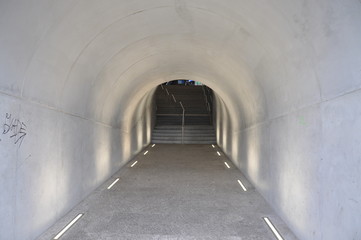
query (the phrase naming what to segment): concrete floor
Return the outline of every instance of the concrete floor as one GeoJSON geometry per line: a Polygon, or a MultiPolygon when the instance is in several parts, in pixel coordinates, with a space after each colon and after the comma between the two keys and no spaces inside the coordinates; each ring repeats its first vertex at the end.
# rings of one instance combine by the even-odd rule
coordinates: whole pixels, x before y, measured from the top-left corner
{"type": "Polygon", "coordinates": [[[255,240],[276,239],[261,217],[268,216],[279,230],[285,239],[292,240],[296,238],[262,198],[252,187],[249,183],[224,155],[218,156],[216,151],[220,150],[209,145],[158,145],[154,147],[149,146],[134,159],[125,166],[106,183],[98,189],[40,237],[40,240],[50,240],[69,222],[79,213],[86,214],[60,239],[92,239],[96,240],[115,239],[249,239],[255,240]],[[238,179],[242,180],[248,189],[245,193],[238,183],[238,179]],[[121,178],[110,190],[106,189],[117,177],[121,178]],[[230,169],[225,166],[224,161],[228,162],[230,169]],[[137,160],[137,165],[130,166],[137,160]],[[148,149],[148,154],[142,154],[148,149]]]}

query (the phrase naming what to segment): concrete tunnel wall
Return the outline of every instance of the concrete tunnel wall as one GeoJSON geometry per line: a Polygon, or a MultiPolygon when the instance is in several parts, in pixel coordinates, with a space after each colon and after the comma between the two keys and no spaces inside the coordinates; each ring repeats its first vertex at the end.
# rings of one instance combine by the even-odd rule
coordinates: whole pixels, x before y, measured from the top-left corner
{"type": "Polygon", "coordinates": [[[216,91],[217,141],[224,151],[242,171],[300,239],[360,239],[361,218],[357,212],[361,212],[361,153],[359,133],[361,129],[361,69],[361,2],[356,0],[282,0],[236,1],[196,0],[118,1],[71,0],[61,1],[39,0],[0,1],[0,112],[2,132],[0,139],[0,239],[34,239],[113,174],[150,141],[152,121],[152,99],[155,85],[174,79],[193,79],[206,84],[216,91]]]}

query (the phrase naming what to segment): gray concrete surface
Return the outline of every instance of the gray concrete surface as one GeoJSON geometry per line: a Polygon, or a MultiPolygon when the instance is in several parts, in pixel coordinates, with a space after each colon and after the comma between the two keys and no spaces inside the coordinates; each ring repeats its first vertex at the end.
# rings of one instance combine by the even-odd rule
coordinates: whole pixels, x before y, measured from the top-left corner
{"type": "Polygon", "coordinates": [[[286,240],[296,240],[294,236],[261,196],[254,189],[241,174],[224,155],[218,156],[216,152],[221,150],[210,145],[158,145],[154,147],[148,147],[109,180],[39,238],[39,240],[50,240],[75,216],[79,213],[86,213],[61,239],[81,240],[147,239],[219,239],[270,240],[275,239],[272,233],[261,218],[267,216],[272,220],[286,240]],[[244,192],[238,183],[238,178],[243,181],[248,190],[244,192]],[[110,190],[106,189],[117,177],[121,178],[110,190]],[[230,164],[230,170],[225,166],[224,161],[230,164]],[[139,162],[132,168],[130,167],[135,161],[139,162]],[[147,155],[142,154],[147,150],[149,151],[147,155]]]}
{"type": "Polygon", "coordinates": [[[151,135],[154,87],[163,82],[176,79],[191,79],[205,83],[215,91],[217,143],[241,170],[298,237],[303,240],[361,239],[361,163],[360,159],[361,103],[361,0],[229,0],[225,1],[215,0],[61,0],[2,0],[0,4],[0,128],[0,239],[21,240],[32,240],[55,222],[107,179],[149,142],[151,135]],[[7,126],[11,120],[24,123],[27,129],[22,131],[18,124],[9,131],[7,126]],[[21,147],[18,141],[26,131],[21,147]]]}

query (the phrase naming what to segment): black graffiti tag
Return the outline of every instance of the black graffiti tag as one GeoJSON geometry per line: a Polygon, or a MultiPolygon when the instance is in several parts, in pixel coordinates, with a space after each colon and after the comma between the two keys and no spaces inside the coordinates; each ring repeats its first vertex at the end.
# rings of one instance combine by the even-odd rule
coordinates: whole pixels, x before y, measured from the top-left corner
{"type": "Polygon", "coordinates": [[[19,119],[15,118],[12,117],[12,114],[6,113],[5,117],[5,121],[3,125],[3,132],[1,132],[5,135],[10,135],[9,137],[13,139],[14,139],[14,144],[19,144],[18,146],[20,147],[24,139],[27,134],[26,131],[26,127],[25,123],[20,121],[19,119]]]}

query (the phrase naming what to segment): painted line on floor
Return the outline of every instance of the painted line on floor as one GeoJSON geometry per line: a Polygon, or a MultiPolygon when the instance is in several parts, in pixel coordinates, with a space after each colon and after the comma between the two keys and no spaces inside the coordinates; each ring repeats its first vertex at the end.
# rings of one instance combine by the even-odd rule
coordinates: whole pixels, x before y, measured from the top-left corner
{"type": "Polygon", "coordinates": [[[218,150],[217,153],[220,157],[221,155],[221,154],[218,150]]]}
{"type": "Polygon", "coordinates": [[[145,155],[150,151],[146,150],[148,151],[144,152],[144,156],[145,155]]]}
{"type": "Polygon", "coordinates": [[[110,185],[109,185],[107,189],[109,190],[110,189],[119,181],[119,178],[118,178],[110,185]]]}
{"type": "Polygon", "coordinates": [[[284,240],[283,238],[275,227],[269,219],[268,217],[263,217],[263,219],[266,223],[273,233],[277,240],[284,240]]]}
{"type": "Polygon", "coordinates": [[[69,227],[70,228],[85,214],[81,213],[79,214],[67,225],[52,239],[56,240],[59,239],[68,229],[69,231],[69,227]]]}
{"type": "Polygon", "coordinates": [[[151,147],[153,148],[156,144],[153,144],[151,147]]]}
{"type": "Polygon", "coordinates": [[[224,162],[224,164],[228,167],[226,168],[230,168],[230,167],[227,162],[224,162]]]}
{"type": "Polygon", "coordinates": [[[133,166],[136,165],[138,161],[135,161],[131,166],[131,167],[135,167],[133,166]]]}
{"type": "Polygon", "coordinates": [[[247,191],[246,187],[244,185],[241,181],[242,180],[238,180],[238,182],[244,191],[247,191]]]}

